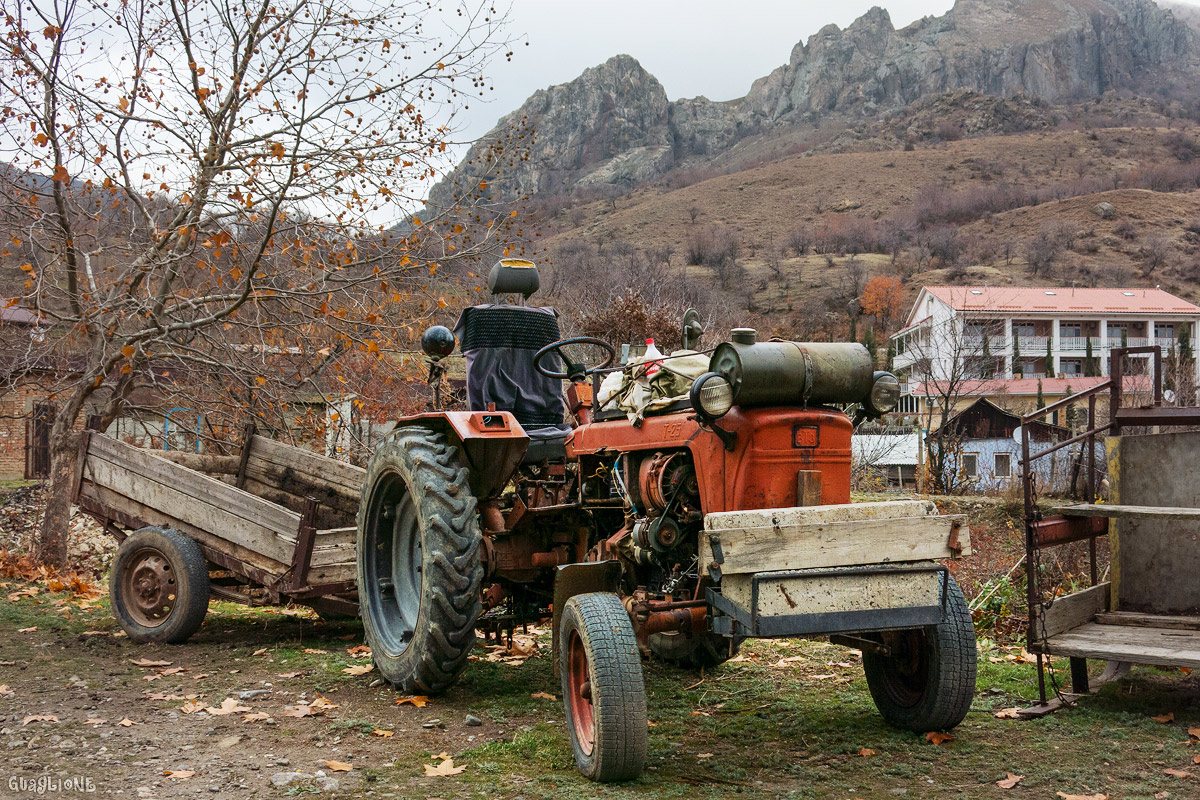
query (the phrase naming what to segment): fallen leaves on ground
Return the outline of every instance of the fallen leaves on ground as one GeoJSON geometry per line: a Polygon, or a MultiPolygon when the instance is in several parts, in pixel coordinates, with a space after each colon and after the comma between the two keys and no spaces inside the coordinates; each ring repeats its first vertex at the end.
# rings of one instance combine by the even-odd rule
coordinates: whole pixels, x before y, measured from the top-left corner
{"type": "Polygon", "coordinates": [[[1200,727],[1193,727],[1188,729],[1188,733],[1192,738],[1200,740],[1200,727]]]}
{"type": "Polygon", "coordinates": [[[1010,772],[1006,772],[1007,778],[996,781],[997,786],[1002,789],[1010,789],[1014,787],[1023,780],[1024,776],[1022,775],[1015,775],[1010,772]]]}
{"type": "Polygon", "coordinates": [[[0,695],[5,696],[9,696],[14,694],[14,690],[13,690],[6,684],[0,684],[0,695]]]}
{"type": "Polygon", "coordinates": [[[424,765],[424,775],[427,777],[441,777],[450,776],[462,773],[467,768],[464,766],[455,766],[452,758],[448,758],[435,765],[424,765]]]}
{"type": "Polygon", "coordinates": [[[330,701],[318,693],[317,697],[309,704],[315,709],[327,710],[330,709],[335,709],[339,707],[338,705],[330,701]]]}
{"type": "Polygon", "coordinates": [[[371,672],[374,668],[372,664],[365,664],[363,665],[351,665],[342,669],[342,672],[354,676],[360,676],[371,672]]]}
{"type": "Polygon", "coordinates": [[[315,648],[306,648],[301,651],[306,654],[310,654],[319,655],[328,654],[327,650],[315,648]]]}
{"type": "Polygon", "coordinates": [[[1070,794],[1059,791],[1055,794],[1062,800],[1108,800],[1108,795],[1104,793],[1099,793],[1087,795],[1070,794]]]}
{"type": "Polygon", "coordinates": [[[192,778],[196,773],[192,770],[164,770],[162,774],[167,778],[180,780],[192,778]]]}
{"type": "Polygon", "coordinates": [[[394,730],[389,730],[377,728],[371,731],[371,735],[382,738],[389,738],[393,736],[395,732],[394,730]]]}
{"type": "Polygon", "coordinates": [[[168,676],[177,674],[188,671],[188,668],[184,667],[171,667],[173,668],[164,669],[159,671],[158,674],[162,676],[168,676]]]}
{"type": "Polygon", "coordinates": [[[123,727],[130,727],[143,724],[143,723],[136,722],[128,718],[124,718],[117,724],[123,727]]]}
{"type": "Polygon", "coordinates": [[[531,693],[530,697],[533,699],[545,699],[553,701],[557,701],[558,699],[554,694],[538,691],[540,692],[531,693]]]}
{"type": "Polygon", "coordinates": [[[936,745],[942,745],[954,741],[954,737],[949,734],[933,731],[926,733],[926,740],[936,745]]]}
{"type": "Polygon", "coordinates": [[[36,714],[27,716],[23,719],[22,724],[24,726],[28,725],[33,722],[37,722],[58,723],[60,719],[56,716],[51,714],[36,714]]]}
{"type": "Polygon", "coordinates": [[[204,705],[198,702],[190,701],[184,704],[180,709],[181,712],[186,715],[195,713],[204,709],[204,705]]]}
{"type": "Polygon", "coordinates": [[[16,631],[20,633],[30,632],[34,632],[38,631],[37,626],[30,626],[32,627],[20,628],[16,631]]]}
{"type": "Polygon", "coordinates": [[[277,673],[277,678],[288,679],[292,679],[303,675],[303,672],[297,671],[298,672],[277,673]]]}
{"type": "Polygon", "coordinates": [[[399,705],[410,704],[416,707],[421,708],[425,707],[429,702],[429,698],[426,696],[415,695],[397,698],[394,704],[399,705]]]}
{"type": "Polygon", "coordinates": [[[1168,768],[1163,770],[1164,773],[1173,777],[1182,778],[1191,778],[1193,774],[1186,770],[1172,769],[1174,768],[1168,768]]]}
{"type": "Polygon", "coordinates": [[[252,656],[261,656],[266,655],[270,652],[269,648],[260,648],[252,653],[252,656]]]}
{"type": "Polygon", "coordinates": [[[265,720],[270,718],[270,714],[263,712],[253,712],[248,714],[243,714],[242,719],[247,722],[256,722],[265,720]]]}
{"type": "Polygon", "coordinates": [[[214,716],[223,716],[235,713],[250,712],[251,708],[240,705],[238,700],[232,697],[228,697],[217,707],[210,706],[203,709],[208,714],[214,716]]]}
{"type": "Polygon", "coordinates": [[[333,760],[327,760],[323,762],[327,768],[334,772],[348,772],[353,770],[352,764],[333,760]]]}
{"type": "Polygon", "coordinates": [[[352,656],[360,658],[366,658],[371,656],[371,648],[366,645],[357,645],[346,650],[346,653],[352,656]]]}
{"type": "Polygon", "coordinates": [[[136,666],[143,667],[167,667],[171,666],[173,662],[160,660],[152,660],[144,658],[140,658],[138,659],[129,659],[130,663],[136,666]]]}
{"type": "Polygon", "coordinates": [[[1009,707],[998,710],[992,715],[998,719],[1019,719],[1021,708],[1019,707],[1009,707]]]}
{"type": "Polygon", "coordinates": [[[875,755],[876,751],[872,749],[868,748],[861,748],[857,754],[862,757],[867,757],[875,755]]]}
{"type": "Polygon", "coordinates": [[[1151,720],[1157,723],[1163,724],[1167,724],[1174,721],[1175,717],[1173,712],[1169,712],[1165,714],[1151,717],[1151,720]]]}
{"type": "Polygon", "coordinates": [[[697,759],[708,759],[713,757],[715,755],[712,753],[701,753],[696,756],[697,759]]]}

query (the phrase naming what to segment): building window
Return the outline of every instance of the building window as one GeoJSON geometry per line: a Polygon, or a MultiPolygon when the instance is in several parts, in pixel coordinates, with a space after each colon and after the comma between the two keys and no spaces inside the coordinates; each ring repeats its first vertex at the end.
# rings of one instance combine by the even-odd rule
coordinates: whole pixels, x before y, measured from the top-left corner
{"type": "Polygon", "coordinates": [[[962,464],[963,472],[966,477],[976,477],[978,474],[978,455],[973,453],[967,453],[962,455],[962,464]]]}
{"type": "Polygon", "coordinates": [[[1077,338],[1082,338],[1082,327],[1081,323],[1060,323],[1060,337],[1077,338]]]}
{"type": "Polygon", "coordinates": [[[1007,453],[996,453],[994,463],[994,476],[997,478],[1007,478],[1011,477],[1011,454],[1007,453]]]}
{"type": "Polygon", "coordinates": [[[1154,325],[1155,337],[1161,339],[1175,339],[1175,328],[1173,324],[1160,324],[1162,323],[1154,325]]]}
{"type": "Polygon", "coordinates": [[[1109,323],[1107,326],[1107,336],[1111,343],[1115,340],[1120,341],[1123,335],[1128,336],[1128,326],[1125,324],[1117,324],[1109,323]]]}
{"type": "Polygon", "coordinates": [[[1081,376],[1083,373],[1083,359],[1060,359],[1060,372],[1062,376],[1081,376]]]}
{"type": "Polygon", "coordinates": [[[1030,322],[1023,322],[1021,323],[1013,322],[1013,335],[1023,337],[1031,337],[1035,336],[1035,324],[1030,322]]]}

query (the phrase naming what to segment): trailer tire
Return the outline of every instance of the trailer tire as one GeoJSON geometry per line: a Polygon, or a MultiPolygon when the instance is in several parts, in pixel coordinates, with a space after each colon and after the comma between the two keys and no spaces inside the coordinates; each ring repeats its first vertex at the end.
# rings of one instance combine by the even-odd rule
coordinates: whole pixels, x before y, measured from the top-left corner
{"type": "Polygon", "coordinates": [[[894,649],[890,656],[863,652],[863,664],[869,689],[879,711],[886,721],[896,727],[922,733],[951,729],[963,721],[970,708],[976,684],[977,656],[975,633],[969,607],[953,576],[946,574],[947,615],[941,624],[922,629],[881,633],[876,636],[894,649]]]}
{"type": "Polygon", "coordinates": [[[481,538],[474,497],[468,484],[468,470],[460,465],[458,449],[441,434],[422,427],[403,427],[393,433],[377,450],[369,463],[357,520],[357,572],[360,609],[366,639],[381,675],[404,692],[434,694],[446,690],[461,672],[475,643],[475,624],[482,611],[481,588],[482,579],[481,538]]]}
{"type": "Polygon", "coordinates": [[[114,618],[132,641],[142,643],[183,643],[199,629],[207,613],[210,589],[207,562],[198,542],[170,528],[145,527],[129,535],[119,546],[110,571],[110,599],[114,618]]]}
{"type": "Polygon", "coordinates": [[[628,614],[620,598],[614,593],[594,592],[572,596],[563,608],[558,633],[561,682],[566,716],[566,724],[578,768],[585,777],[598,782],[626,781],[636,778],[643,770],[648,744],[648,720],[644,679],[639,651],[628,614]]]}
{"type": "Polygon", "coordinates": [[[672,632],[651,634],[647,639],[651,652],[657,657],[678,666],[688,668],[712,668],[720,665],[738,653],[743,639],[739,637],[731,639],[712,632],[697,633],[672,632]]]}

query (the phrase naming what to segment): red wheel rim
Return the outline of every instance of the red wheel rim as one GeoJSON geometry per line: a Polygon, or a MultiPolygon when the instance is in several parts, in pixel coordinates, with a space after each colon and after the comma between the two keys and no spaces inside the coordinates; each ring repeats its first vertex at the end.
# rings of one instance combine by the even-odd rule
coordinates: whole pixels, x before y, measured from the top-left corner
{"type": "Polygon", "coordinates": [[[136,623],[144,627],[156,627],[166,622],[175,604],[176,596],[176,583],[170,563],[162,552],[152,547],[138,549],[130,558],[122,577],[121,589],[127,604],[127,611],[136,623]]]}
{"type": "Polygon", "coordinates": [[[585,647],[577,632],[572,631],[569,639],[567,664],[568,674],[568,701],[574,728],[575,738],[584,755],[591,755],[594,747],[595,732],[592,690],[585,647]]]}

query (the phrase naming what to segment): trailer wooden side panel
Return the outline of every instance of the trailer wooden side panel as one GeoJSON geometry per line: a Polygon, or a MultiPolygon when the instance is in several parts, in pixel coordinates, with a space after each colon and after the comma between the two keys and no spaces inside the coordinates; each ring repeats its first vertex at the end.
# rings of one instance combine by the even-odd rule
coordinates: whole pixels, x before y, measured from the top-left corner
{"type": "Polygon", "coordinates": [[[99,487],[135,503],[143,509],[152,509],[163,522],[179,522],[272,561],[287,564],[291,562],[301,518],[299,514],[229,485],[106,436],[92,435],[83,471],[81,493],[90,492],[99,499],[91,487],[99,487]]]}

